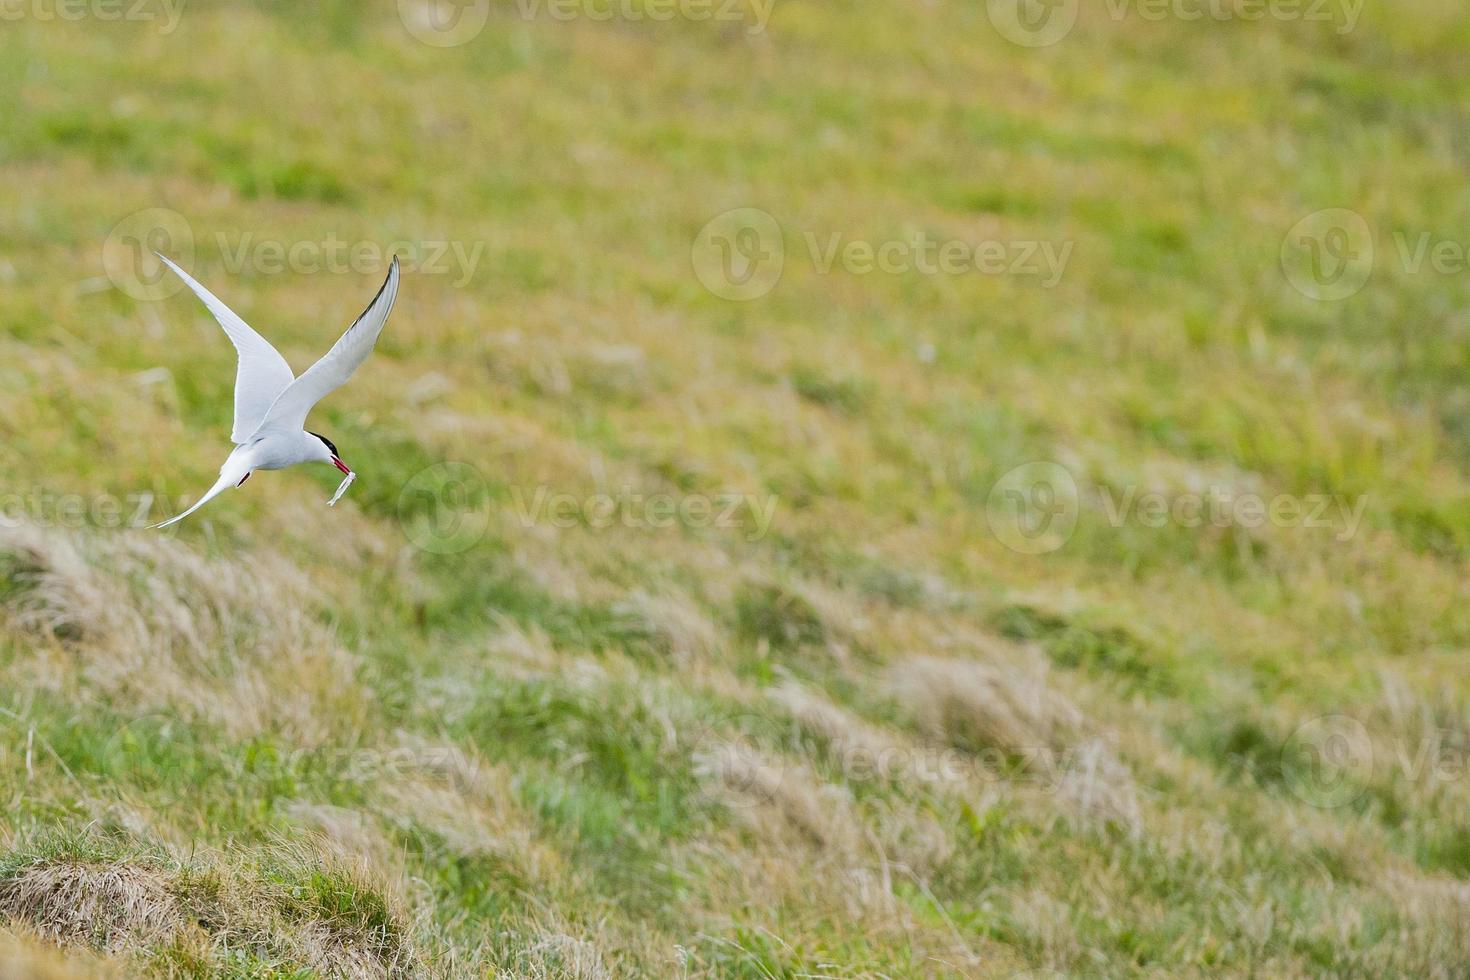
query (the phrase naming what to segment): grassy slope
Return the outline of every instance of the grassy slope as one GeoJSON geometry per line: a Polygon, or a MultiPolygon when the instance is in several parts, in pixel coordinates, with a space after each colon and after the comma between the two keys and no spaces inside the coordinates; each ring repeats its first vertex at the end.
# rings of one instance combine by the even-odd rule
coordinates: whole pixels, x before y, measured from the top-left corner
{"type": "Polygon", "coordinates": [[[225,275],[214,237],[485,242],[474,280],[411,275],[377,357],[317,418],[364,475],[338,511],[323,512],[330,473],[266,474],[163,541],[141,532],[17,529],[0,532],[0,796],[7,800],[0,903],[21,930],[56,925],[40,881],[123,866],[169,913],[89,930],[113,955],[228,976],[370,968],[550,975],[998,975],[1039,967],[1084,974],[1461,975],[1470,967],[1470,795],[1463,770],[1415,775],[1388,763],[1436,736],[1453,761],[1470,738],[1466,684],[1467,278],[1380,271],[1351,301],[1314,304],[1290,289],[1277,266],[1282,235],[1307,212],[1347,205],[1377,228],[1464,235],[1467,17],[1450,3],[1370,4],[1354,34],[1301,24],[1115,23],[1092,13],[1062,46],[1031,52],[998,40],[978,4],[780,4],[766,35],[709,25],[496,20],[472,45],[443,51],[411,42],[391,11],[193,2],[171,38],[143,26],[23,22],[0,31],[0,470],[7,490],[188,495],[210,484],[227,430],[232,352],[189,297],[151,304],[90,287],[110,227],[134,209],[165,205],[188,216],[200,241],[194,271],[301,364],[373,289],[376,275],[225,275]],[[1364,531],[1345,543],[1324,530],[1108,527],[1095,489],[1199,483],[1368,497],[1364,531]],[[1057,289],[1009,277],[815,274],[801,232],[885,240],[922,229],[935,238],[1039,238],[1076,244],[1057,289]],[[772,532],[521,527],[514,492],[541,486],[582,495],[600,488],[779,494],[772,532]],[[984,502],[997,476],[1028,459],[1064,459],[1088,491],[1075,537],[1052,555],[1016,555],[989,533],[984,502]],[[746,305],[711,297],[690,272],[689,241],[712,215],[741,205],[763,207],[785,226],[788,264],[777,290],[746,305]],[[399,493],[417,471],[441,459],[470,461],[485,475],[485,539],[463,555],[435,556],[405,542],[399,493]],[[1345,806],[1309,807],[1294,792],[1290,733],[1329,711],[1361,719],[1378,750],[1345,806]],[[1065,760],[1054,772],[1022,771],[1040,746],[1065,760]]]}

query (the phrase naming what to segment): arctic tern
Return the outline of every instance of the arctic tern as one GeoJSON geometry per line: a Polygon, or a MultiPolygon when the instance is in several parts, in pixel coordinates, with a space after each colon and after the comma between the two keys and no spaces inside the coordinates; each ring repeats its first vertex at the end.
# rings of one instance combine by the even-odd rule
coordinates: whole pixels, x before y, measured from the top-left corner
{"type": "Polygon", "coordinates": [[[232,439],[236,446],[221,468],[218,482],[185,512],[154,527],[163,529],[188,517],[226,489],[242,486],[255,470],[276,470],[307,462],[332,463],[345,477],[328,504],[334,506],[357,475],[341,458],[337,448],[327,437],[304,430],[308,413],[325,396],[345,384],[372,351],[393,306],[399,288],[399,262],[394,256],[385,282],[374,299],[325,356],[297,378],[281,354],[228,307],[169,258],[154,253],[183,280],[209,310],[237,349],[238,359],[232,439]]]}

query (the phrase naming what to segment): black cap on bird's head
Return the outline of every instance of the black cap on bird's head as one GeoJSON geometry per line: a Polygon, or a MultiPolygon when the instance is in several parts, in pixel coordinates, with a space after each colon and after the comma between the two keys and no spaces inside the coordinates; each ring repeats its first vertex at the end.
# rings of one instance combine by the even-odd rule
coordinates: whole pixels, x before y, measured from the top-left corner
{"type": "Polygon", "coordinates": [[[331,440],[320,434],[313,432],[308,433],[320,440],[327,448],[331,455],[331,461],[339,470],[345,474],[350,474],[351,470],[341,459],[337,447],[331,440]]]}

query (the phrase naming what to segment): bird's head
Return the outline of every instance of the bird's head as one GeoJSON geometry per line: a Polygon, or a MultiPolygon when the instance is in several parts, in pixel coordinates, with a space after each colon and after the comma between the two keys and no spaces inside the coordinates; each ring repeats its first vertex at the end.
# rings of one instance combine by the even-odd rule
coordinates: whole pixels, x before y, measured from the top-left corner
{"type": "Polygon", "coordinates": [[[344,474],[350,475],[353,471],[341,459],[336,445],[324,436],[313,432],[309,434],[315,437],[321,445],[320,449],[321,455],[317,457],[318,461],[331,463],[344,474]]]}

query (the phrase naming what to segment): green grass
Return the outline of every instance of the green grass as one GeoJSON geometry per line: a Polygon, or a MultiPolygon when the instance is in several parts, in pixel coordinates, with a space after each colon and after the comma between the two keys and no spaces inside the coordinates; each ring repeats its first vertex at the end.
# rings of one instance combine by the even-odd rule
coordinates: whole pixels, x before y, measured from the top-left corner
{"type": "Polygon", "coordinates": [[[983,5],[777,4],[763,33],[720,21],[524,17],[507,3],[469,44],[442,48],[417,42],[393,6],[190,1],[171,35],[154,23],[19,19],[0,36],[0,799],[0,951],[39,975],[306,976],[1463,976],[1470,967],[1470,696],[1461,656],[1470,642],[1470,404],[1465,391],[1470,272],[1407,268],[1394,236],[1465,243],[1469,17],[1444,0],[1366,7],[1352,32],[1308,20],[1153,21],[1088,6],[1062,43],[1032,50],[1003,40],[983,5]],[[331,343],[382,279],[380,263],[275,268],[268,256],[301,243],[396,243],[407,267],[399,302],[374,358],[312,417],[362,476],[334,511],[325,467],[260,475],[165,536],[128,526],[144,493],[156,522],[209,485],[227,450],[234,352],[188,293],[141,300],[113,281],[119,222],[148,207],[183,215],[193,241],[159,241],[302,368],[331,343]],[[1036,275],[823,269],[833,240],[1044,243],[1068,259],[1053,287],[1036,275]],[[1330,207],[1355,210],[1372,230],[1377,262],[1359,292],[1336,302],[1304,296],[1282,268],[1282,243],[1301,218],[1330,207]],[[731,208],[761,208],[779,224],[785,266],[774,289],[746,302],[719,297],[701,282],[700,229],[731,208]],[[1076,486],[1074,525],[1052,550],[1015,546],[994,501],[1017,466],[1059,462],[1076,486]],[[1118,502],[1206,493],[1334,501],[1321,526],[1153,522],[1118,502]],[[108,875],[139,883],[148,916],[65,925],[69,886],[105,899],[108,875]],[[654,520],[646,502],[730,496],[775,504],[766,534],[758,517],[654,520]],[[568,519],[527,508],[538,492],[575,502],[568,519]],[[600,493],[621,502],[609,521],[586,507],[600,493]]]}

